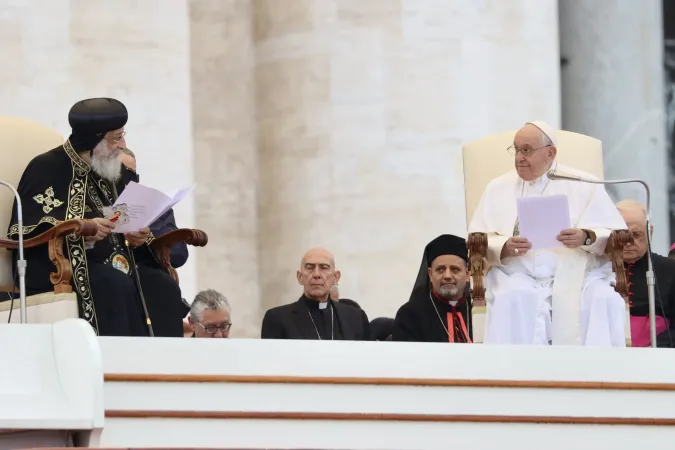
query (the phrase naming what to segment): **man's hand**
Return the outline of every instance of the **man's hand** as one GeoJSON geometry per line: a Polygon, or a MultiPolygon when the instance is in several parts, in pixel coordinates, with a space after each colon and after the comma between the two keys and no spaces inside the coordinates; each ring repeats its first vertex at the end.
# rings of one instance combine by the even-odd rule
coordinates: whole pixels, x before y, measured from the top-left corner
{"type": "Polygon", "coordinates": [[[91,220],[96,223],[98,228],[97,234],[93,236],[85,236],[85,242],[97,242],[102,240],[106,238],[115,228],[115,224],[109,220],[104,218],[95,218],[91,220]]]}
{"type": "Polygon", "coordinates": [[[556,238],[567,248],[573,249],[583,245],[586,238],[586,233],[583,229],[575,228],[571,228],[562,231],[556,238]]]}
{"type": "Polygon", "coordinates": [[[130,246],[134,247],[138,247],[144,244],[150,236],[150,229],[146,227],[147,228],[142,228],[139,232],[135,232],[125,233],[124,235],[130,246]]]}
{"type": "Polygon", "coordinates": [[[531,244],[527,238],[521,237],[510,237],[504,245],[501,252],[501,258],[523,255],[524,254],[531,249],[531,244]]]}

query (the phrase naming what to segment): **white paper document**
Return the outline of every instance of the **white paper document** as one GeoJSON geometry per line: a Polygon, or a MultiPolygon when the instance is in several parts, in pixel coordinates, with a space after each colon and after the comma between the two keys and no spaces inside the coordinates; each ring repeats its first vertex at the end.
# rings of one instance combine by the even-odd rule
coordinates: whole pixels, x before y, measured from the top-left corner
{"type": "Polygon", "coordinates": [[[517,211],[520,236],[526,238],[531,242],[533,250],[558,248],[564,245],[555,238],[564,230],[571,228],[568,200],[566,195],[549,196],[522,198],[517,200],[517,211]]]}
{"type": "Polygon", "coordinates": [[[169,196],[155,189],[134,182],[130,182],[112,207],[107,207],[103,210],[105,217],[117,223],[114,232],[118,233],[137,232],[141,229],[147,227],[184,198],[193,190],[194,185],[177,191],[173,196],[169,196]]]}

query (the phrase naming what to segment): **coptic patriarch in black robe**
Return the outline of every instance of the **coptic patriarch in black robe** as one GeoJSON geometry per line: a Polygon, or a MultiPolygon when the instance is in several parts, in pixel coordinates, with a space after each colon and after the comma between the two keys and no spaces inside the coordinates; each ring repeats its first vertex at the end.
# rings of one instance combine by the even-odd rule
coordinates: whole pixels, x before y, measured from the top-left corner
{"type": "MultiPolygon", "coordinates": [[[[72,264],[74,291],[77,296],[81,318],[87,321],[99,335],[183,337],[182,320],[190,308],[182,301],[180,288],[170,275],[161,268],[155,254],[149,245],[152,239],[149,229],[147,241],[143,230],[125,235],[112,232],[104,227],[105,207],[111,206],[129,182],[138,180],[135,173],[123,167],[119,159],[120,150],[125,147],[124,130],[128,117],[126,106],[114,99],[98,98],[78,102],[70,109],[69,118],[73,133],[63,145],[37,156],[29,163],[22,176],[18,188],[23,208],[24,234],[26,238],[35,237],[61,222],[72,219],[96,219],[100,234],[93,238],[83,238],[71,235],[65,239],[64,252],[72,264]]],[[[53,291],[50,275],[56,269],[48,256],[48,245],[24,250],[27,262],[26,287],[29,295],[53,291]]],[[[15,203],[8,234],[11,239],[19,236],[15,203]]]]}
{"type": "Polygon", "coordinates": [[[472,343],[471,303],[468,286],[469,275],[468,268],[468,251],[465,240],[459,237],[445,234],[440,236],[429,243],[425,248],[419,272],[409,301],[400,307],[395,318],[391,340],[398,341],[467,343],[472,343]]]}

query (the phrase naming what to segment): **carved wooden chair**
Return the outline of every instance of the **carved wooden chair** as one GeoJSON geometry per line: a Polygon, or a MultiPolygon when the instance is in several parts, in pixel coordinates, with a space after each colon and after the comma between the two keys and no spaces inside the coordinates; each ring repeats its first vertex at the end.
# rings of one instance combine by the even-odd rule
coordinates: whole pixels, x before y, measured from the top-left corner
{"type": "MultiPolygon", "coordinates": [[[[64,238],[73,233],[82,236],[95,235],[97,226],[90,221],[76,219],[60,223],[38,236],[23,241],[26,249],[48,244],[49,257],[55,263],[55,271],[50,278],[55,291],[27,297],[27,318],[30,323],[51,323],[67,318],[78,318],[77,297],[72,291],[72,268],[70,262],[64,255],[64,238]]],[[[38,123],[25,119],[10,117],[0,117],[0,155],[6,155],[0,167],[0,179],[16,187],[28,163],[36,156],[62,144],[66,140],[60,134],[38,123]]],[[[163,268],[178,282],[178,275],[170,263],[170,249],[173,244],[182,241],[194,246],[205,246],[208,241],[207,234],[200,230],[186,229],[178,229],[155,239],[151,245],[156,252],[163,268]]],[[[14,287],[14,276],[12,268],[12,249],[18,248],[18,241],[7,239],[0,239],[0,247],[7,251],[0,250],[0,292],[19,292],[14,287]]],[[[0,193],[0,228],[5,234],[11,218],[14,197],[9,189],[1,188],[0,193]]],[[[11,322],[20,322],[18,294],[13,303],[0,298],[0,323],[7,323],[11,308],[13,308],[11,322]]],[[[31,270],[28,264],[27,271],[31,270]]]]}
{"type": "MultiPolygon", "coordinates": [[[[493,179],[509,171],[514,169],[514,157],[505,150],[512,144],[516,130],[489,136],[463,145],[463,159],[465,183],[465,196],[467,228],[487,184],[493,179]]],[[[473,304],[473,339],[475,343],[483,343],[485,325],[490,321],[490,304],[493,299],[490,292],[484,284],[484,276],[487,272],[487,235],[483,233],[471,233],[466,240],[469,250],[471,281],[471,292],[473,304]]],[[[603,180],[604,174],[601,141],[581,134],[565,131],[557,131],[558,149],[557,159],[560,163],[589,173],[603,180]]],[[[616,289],[626,300],[628,289],[622,254],[623,247],[633,239],[629,230],[614,230],[610,237],[605,254],[612,262],[612,266],[616,276],[616,289]]],[[[630,346],[630,323],[627,303],[626,338],[630,346]]]]}

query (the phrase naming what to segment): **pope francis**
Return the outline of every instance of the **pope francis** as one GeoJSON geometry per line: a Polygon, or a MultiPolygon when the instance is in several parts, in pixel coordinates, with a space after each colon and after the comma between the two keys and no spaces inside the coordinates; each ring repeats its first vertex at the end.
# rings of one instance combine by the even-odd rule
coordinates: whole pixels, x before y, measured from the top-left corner
{"type": "Polygon", "coordinates": [[[488,262],[492,265],[485,281],[489,294],[484,343],[491,344],[625,346],[625,302],[612,286],[615,280],[610,261],[603,256],[610,233],[615,229],[625,229],[626,225],[603,186],[564,180],[551,180],[546,176],[550,169],[588,178],[596,178],[589,174],[556,163],[557,141],[555,130],[543,122],[527,122],[517,133],[509,150],[514,156],[515,170],[492,180],[486,187],[469,226],[469,232],[483,232],[488,234],[488,262]],[[561,231],[557,238],[563,245],[559,248],[548,250],[534,250],[526,237],[519,234],[516,203],[519,198],[566,194],[569,206],[571,228],[561,231]]]}

